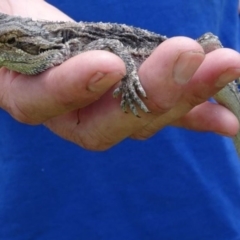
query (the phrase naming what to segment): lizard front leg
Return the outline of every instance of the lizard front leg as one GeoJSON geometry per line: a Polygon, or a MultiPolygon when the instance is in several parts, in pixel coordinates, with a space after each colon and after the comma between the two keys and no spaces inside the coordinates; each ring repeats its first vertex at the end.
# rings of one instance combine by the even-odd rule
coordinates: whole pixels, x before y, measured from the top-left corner
{"type": "Polygon", "coordinates": [[[137,109],[136,104],[145,112],[150,112],[146,106],[137,93],[139,93],[142,97],[146,98],[146,94],[140,82],[137,72],[137,67],[133,59],[130,54],[124,46],[119,40],[113,39],[99,39],[94,41],[83,47],[83,51],[96,50],[104,50],[109,51],[119,56],[124,62],[126,66],[126,75],[121,81],[121,85],[113,92],[113,96],[116,97],[120,94],[122,94],[121,107],[124,112],[128,112],[127,111],[128,106],[132,112],[134,115],[139,117],[137,109]]]}

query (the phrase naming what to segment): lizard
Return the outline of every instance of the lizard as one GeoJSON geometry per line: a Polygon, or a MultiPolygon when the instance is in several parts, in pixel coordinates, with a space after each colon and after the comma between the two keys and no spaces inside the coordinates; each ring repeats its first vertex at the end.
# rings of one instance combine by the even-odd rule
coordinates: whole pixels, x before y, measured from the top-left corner
{"type": "MultiPolygon", "coordinates": [[[[125,113],[129,108],[135,116],[140,117],[137,108],[145,112],[150,112],[142,99],[147,97],[146,93],[141,84],[137,72],[139,67],[144,60],[149,57],[156,47],[163,42],[168,39],[167,37],[147,30],[122,24],[113,23],[77,22],[58,22],[42,20],[34,20],[27,18],[0,13],[0,67],[4,67],[17,72],[28,75],[36,75],[52,67],[59,65],[68,59],[83,52],[91,50],[104,50],[109,51],[117,55],[124,61],[126,68],[126,75],[122,78],[120,86],[115,89],[113,93],[113,97],[122,96],[120,106],[125,113]]],[[[240,110],[239,106],[240,100],[237,81],[233,81],[227,85],[213,97],[216,101],[230,109],[237,117],[240,122],[240,110]]],[[[223,47],[218,37],[209,32],[204,34],[196,40],[203,48],[204,52],[207,53],[219,48],[223,47]]],[[[233,139],[239,156],[240,156],[240,131],[233,139]]]]}

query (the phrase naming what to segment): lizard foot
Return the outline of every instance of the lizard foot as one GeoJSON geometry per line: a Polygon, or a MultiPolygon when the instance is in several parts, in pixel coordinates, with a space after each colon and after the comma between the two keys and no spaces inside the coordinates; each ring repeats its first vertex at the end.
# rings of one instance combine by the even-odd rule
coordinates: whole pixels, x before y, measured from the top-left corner
{"type": "Polygon", "coordinates": [[[127,75],[122,79],[120,87],[116,89],[113,93],[113,97],[117,97],[118,95],[122,94],[122,98],[120,106],[124,112],[127,112],[127,108],[129,108],[135,116],[139,117],[137,109],[135,105],[136,104],[145,112],[150,112],[137,93],[138,92],[141,96],[146,98],[146,94],[140,82],[139,78],[137,74],[137,69],[136,64],[133,58],[126,47],[117,39],[100,39],[93,41],[88,44],[84,47],[83,51],[93,50],[104,50],[109,51],[117,55],[125,62],[127,75]]]}
{"type": "MultiPolygon", "coordinates": [[[[127,112],[127,108],[129,108],[134,115],[138,117],[140,117],[138,113],[136,105],[140,107],[140,109],[147,113],[150,112],[142,100],[138,95],[137,92],[143,97],[146,98],[146,94],[139,80],[138,76],[134,74],[134,81],[130,80],[129,81],[130,76],[125,76],[122,80],[121,86],[114,90],[113,95],[114,98],[118,97],[121,93],[122,94],[122,98],[120,106],[124,112],[127,112]]],[[[133,80],[133,75],[132,78],[133,80]]]]}

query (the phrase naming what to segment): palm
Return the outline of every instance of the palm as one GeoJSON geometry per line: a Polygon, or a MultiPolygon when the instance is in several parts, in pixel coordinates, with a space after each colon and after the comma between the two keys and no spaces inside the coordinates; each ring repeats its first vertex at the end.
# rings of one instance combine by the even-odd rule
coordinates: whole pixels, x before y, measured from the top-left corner
{"type": "MultiPolygon", "coordinates": [[[[111,87],[121,79],[125,72],[125,67],[121,59],[111,53],[100,51],[85,52],[67,61],[61,65],[36,76],[24,76],[1,68],[0,73],[1,84],[0,91],[1,107],[7,111],[16,119],[22,122],[33,124],[43,123],[55,133],[88,149],[105,149],[115,144],[129,136],[139,139],[147,138],[162,128],[170,124],[187,127],[191,129],[215,131],[231,135],[235,134],[238,128],[238,123],[235,117],[224,107],[204,102],[221,88],[215,86],[221,74],[225,73],[227,69],[233,69],[229,76],[229,82],[238,76],[239,72],[234,72],[240,62],[240,57],[236,52],[224,49],[209,54],[206,58],[200,53],[202,49],[196,42],[186,38],[175,38],[165,42],[144,62],[139,71],[139,76],[148,95],[147,104],[153,114],[142,113],[140,119],[135,117],[131,114],[124,114],[119,107],[119,100],[112,99],[112,91],[111,87]],[[186,52],[190,52],[187,56],[188,66],[183,72],[192,80],[187,83],[179,84],[175,82],[176,77],[173,70],[180,55],[186,52]],[[231,61],[225,62],[222,56],[231,57],[231,61]],[[205,114],[216,112],[219,114],[205,114]],[[81,123],[77,124],[79,118],[81,123]]],[[[31,1],[31,6],[28,4],[29,10],[19,8],[15,2],[16,9],[7,9],[9,5],[2,3],[0,7],[4,12],[24,15],[30,12],[33,17],[38,17],[39,12],[44,12],[45,18],[67,20],[69,18],[43,1],[31,1]],[[38,11],[33,13],[32,9],[38,11]]],[[[182,59],[183,65],[186,59],[182,59]]]]}

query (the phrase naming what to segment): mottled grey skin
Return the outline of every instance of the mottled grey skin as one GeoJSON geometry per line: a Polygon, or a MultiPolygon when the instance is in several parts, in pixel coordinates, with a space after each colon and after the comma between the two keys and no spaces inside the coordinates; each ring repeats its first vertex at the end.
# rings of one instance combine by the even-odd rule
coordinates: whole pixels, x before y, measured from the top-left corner
{"type": "MultiPolygon", "coordinates": [[[[145,112],[150,112],[139,96],[146,97],[146,94],[139,80],[137,71],[142,62],[150,55],[157,46],[167,39],[166,37],[146,30],[129,26],[123,24],[80,22],[79,23],[69,22],[34,21],[29,18],[24,18],[12,16],[0,13],[0,65],[20,73],[32,75],[40,73],[52,67],[60,64],[70,58],[82,52],[93,50],[106,50],[112,52],[120,57],[125,62],[127,75],[122,79],[120,87],[114,91],[113,96],[116,97],[120,94],[122,95],[121,108],[126,112],[128,107],[134,114],[139,117],[136,105],[145,112]]],[[[230,109],[240,119],[240,110],[239,106],[240,102],[237,84],[233,82],[229,84],[215,96],[216,100],[230,109]]],[[[197,40],[202,46],[206,54],[207,53],[223,46],[216,36],[210,33],[206,33],[197,40]]],[[[237,150],[240,156],[240,133],[234,139],[237,150]]]]}
{"type": "MultiPolygon", "coordinates": [[[[239,84],[239,79],[238,81],[234,81],[230,83],[216,94],[214,95],[214,99],[219,103],[223,105],[232,111],[238,119],[239,123],[240,121],[240,105],[239,84]]],[[[207,33],[202,36],[198,39],[197,40],[201,45],[206,53],[210,52],[216,49],[221,48],[223,47],[217,36],[214,35],[210,33],[207,33]]],[[[235,146],[239,156],[240,156],[240,130],[234,138],[233,138],[235,146]]]]}
{"type": "Polygon", "coordinates": [[[76,23],[72,22],[33,21],[32,19],[11,16],[4,14],[0,14],[0,22],[1,26],[0,31],[0,66],[4,66],[12,70],[25,74],[37,74],[42,72],[49,68],[60,64],[66,60],[82,52],[90,50],[106,50],[112,52],[120,57],[126,63],[126,75],[121,82],[121,86],[114,91],[113,96],[116,97],[122,93],[121,107],[125,112],[129,106],[134,115],[138,116],[136,104],[145,112],[150,112],[137,93],[146,98],[146,94],[140,83],[137,73],[138,68],[141,64],[152,52],[158,45],[166,39],[166,37],[141,29],[132,27],[122,24],[99,23],[83,22],[76,23]]]}

